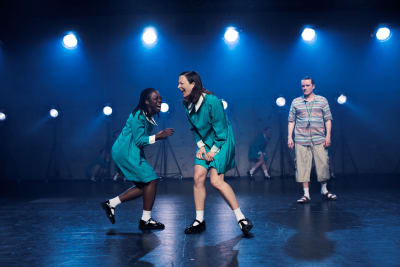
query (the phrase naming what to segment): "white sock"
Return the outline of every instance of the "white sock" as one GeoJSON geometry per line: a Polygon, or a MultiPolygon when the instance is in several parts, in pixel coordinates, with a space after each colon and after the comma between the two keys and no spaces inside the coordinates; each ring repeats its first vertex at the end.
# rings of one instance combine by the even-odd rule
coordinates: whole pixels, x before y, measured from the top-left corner
{"type": "MultiPolygon", "coordinates": [[[[197,220],[201,222],[205,221],[204,220],[204,210],[196,210],[196,219],[197,220]]],[[[200,224],[196,221],[193,223],[193,226],[196,226],[200,224]]]]}
{"type": "Polygon", "coordinates": [[[268,170],[264,170],[264,174],[266,177],[270,177],[269,172],[268,174],[268,170]]]}
{"type": "Polygon", "coordinates": [[[243,213],[241,212],[240,208],[238,208],[234,210],[233,211],[238,222],[239,221],[241,220],[246,218],[245,217],[243,213]]]}
{"type": "Polygon", "coordinates": [[[308,197],[310,200],[309,189],[310,188],[303,188],[304,192],[304,196],[308,197]]]}
{"type": "Polygon", "coordinates": [[[142,216],[141,220],[146,221],[148,221],[151,217],[151,210],[149,211],[143,210],[142,216]]]}
{"type": "Polygon", "coordinates": [[[251,168],[249,171],[250,175],[253,175],[255,171],[255,168],[251,168]]]}
{"type": "Polygon", "coordinates": [[[110,206],[114,208],[118,205],[122,203],[121,202],[118,196],[109,200],[110,206]]]}
{"type": "Polygon", "coordinates": [[[325,194],[328,193],[327,187],[327,183],[325,182],[326,183],[322,183],[321,186],[321,194],[325,194]]]}

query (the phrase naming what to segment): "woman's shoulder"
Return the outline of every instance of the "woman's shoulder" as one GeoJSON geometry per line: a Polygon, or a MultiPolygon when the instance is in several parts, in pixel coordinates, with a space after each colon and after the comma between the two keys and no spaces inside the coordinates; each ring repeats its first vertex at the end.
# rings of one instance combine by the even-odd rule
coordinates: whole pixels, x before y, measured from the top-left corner
{"type": "Polygon", "coordinates": [[[212,94],[205,94],[205,98],[206,102],[207,102],[212,104],[217,103],[222,101],[216,96],[212,94]]]}
{"type": "Polygon", "coordinates": [[[137,111],[132,112],[129,117],[128,120],[145,120],[145,116],[141,110],[137,110],[137,111]]]}

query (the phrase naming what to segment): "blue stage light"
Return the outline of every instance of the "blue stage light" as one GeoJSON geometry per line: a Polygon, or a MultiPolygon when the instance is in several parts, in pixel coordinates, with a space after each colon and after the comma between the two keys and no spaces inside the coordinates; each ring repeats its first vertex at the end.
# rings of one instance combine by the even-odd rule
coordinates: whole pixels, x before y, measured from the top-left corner
{"type": "Polygon", "coordinates": [[[233,27],[228,27],[225,32],[224,36],[225,42],[227,42],[229,44],[233,44],[237,42],[239,38],[239,34],[237,30],[233,27]]]}
{"type": "Polygon", "coordinates": [[[226,110],[228,108],[228,104],[227,101],[223,100],[221,100],[223,105],[224,110],[226,110]]]}
{"type": "Polygon", "coordinates": [[[169,105],[166,103],[162,103],[161,106],[161,112],[166,113],[164,112],[168,112],[169,108],[169,105]]]}
{"type": "Polygon", "coordinates": [[[59,114],[59,113],[57,109],[51,109],[49,112],[49,113],[52,118],[57,118],[59,114]]]}
{"type": "Polygon", "coordinates": [[[103,108],[103,112],[106,116],[110,116],[112,113],[112,108],[110,106],[106,106],[103,108]]]}
{"type": "Polygon", "coordinates": [[[5,121],[7,117],[5,113],[4,112],[0,112],[0,121],[5,121]]]}
{"type": "Polygon", "coordinates": [[[155,29],[156,28],[150,27],[146,27],[144,31],[142,37],[142,41],[147,45],[154,45],[156,43],[157,39],[157,33],[155,29]]]}
{"type": "Polygon", "coordinates": [[[382,27],[378,29],[376,33],[376,38],[380,41],[386,41],[390,38],[391,34],[391,32],[389,28],[387,27],[382,27]]]}
{"type": "Polygon", "coordinates": [[[285,106],[286,102],[286,99],[283,97],[278,97],[276,100],[276,104],[278,107],[282,107],[285,106]]]}
{"type": "Polygon", "coordinates": [[[77,37],[72,33],[68,33],[70,34],[65,35],[63,39],[63,46],[68,49],[75,49],[77,47],[78,43],[77,37]]]}
{"type": "Polygon", "coordinates": [[[345,95],[341,94],[337,99],[338,104],[342,104],[341,105],[346,103],[347,101],[347,97],[345,95]]]}
{"type": "Polygon", "coordinates": [[[315,40],[316,36],[316,33],[314,29],[308,27],[304,29],[301,35],[302,39],[307,42],[311,42],[315,40]]]}

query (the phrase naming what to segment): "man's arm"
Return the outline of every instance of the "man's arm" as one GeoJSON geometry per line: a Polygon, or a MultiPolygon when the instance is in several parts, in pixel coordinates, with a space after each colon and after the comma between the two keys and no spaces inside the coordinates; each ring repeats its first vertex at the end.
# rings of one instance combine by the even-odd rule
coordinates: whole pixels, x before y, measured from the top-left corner
{"type": "Polygon", "coordinates": [[[329,147],[331,144],[331,134],[332,124],[332,120],[327,120],[325,123],[326,131],[326,135],[324,145],[325,148],[329,147]]]}
{"type": "Polygon", "coordinates": [[[289,121],[288,126],[288,146],[291,150],[294,146],[294,144],[292,136],[293,134],[294,125],[294,121],[289,121]]]}

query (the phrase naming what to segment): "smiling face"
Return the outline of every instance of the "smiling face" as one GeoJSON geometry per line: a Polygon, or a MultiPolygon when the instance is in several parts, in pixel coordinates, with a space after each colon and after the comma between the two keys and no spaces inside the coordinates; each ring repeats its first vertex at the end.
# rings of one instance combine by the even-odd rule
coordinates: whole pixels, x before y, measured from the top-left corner
{"type": "Polygon", "coordinates": [[[305,80],[301,80],[301,85],[303,93],[305,97],[311,96],[315,87],[315,85],[313,84],[311,79],[303,79],[305,80]]]}
{"type": "Polygon", "coordinates": [[[195,85],[195,83],[189,83],[188,79],[184,75],[180,75],[182,76],[179,76],[178,85],[178,89],[181,91],[184,98],[188,97],[191,93],[195,85]]]}
{"type": "Polygon", "coordinates": [[[147,106],[147,111],[152,115],[159,113],[161,109],[162,98],[159,93],[158,91],[155,91],[150,94],[149,99],[145,101],[145,102],[147,106]]]}

